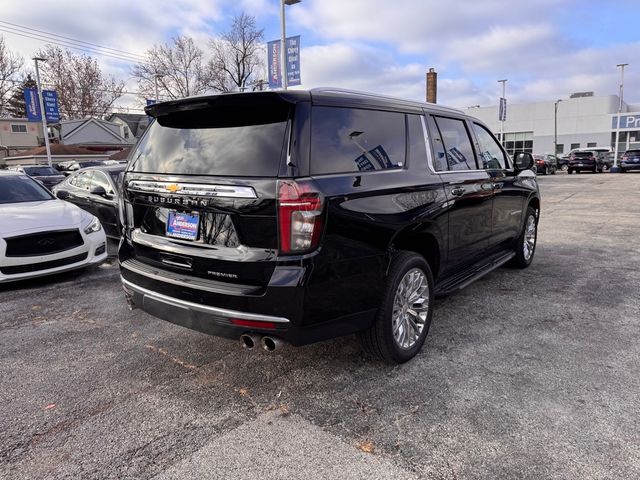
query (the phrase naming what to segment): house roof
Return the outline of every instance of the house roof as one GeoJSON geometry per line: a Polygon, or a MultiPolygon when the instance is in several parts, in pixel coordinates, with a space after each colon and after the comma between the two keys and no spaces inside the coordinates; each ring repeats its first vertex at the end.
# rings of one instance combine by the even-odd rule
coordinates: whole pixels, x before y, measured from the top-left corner
{"type": "MultiPolygon", "coordinates": [[[[95,155],[99,153],[85,148],[83,148],[54,143],[50,145],[51,155],[95,155]]],[[[44,146],[38,147],[25,151],[18,152],[17,156],[35,156],[46,155],[46,149],[44,146]]]]}
{"type": "MultiPolygon", "coordinates": [[[[118,126],[112,122],[97,119],[93,118],[88,118],[79,123],[75,120],[63,122],[63,124],[67,124],[72,125],[76,124],[74,128],[69,131],[62,134],[63,143],[65,139],[67,139],[88,126],[90,124],[98,125],[97,126],[102,129],[115,139],[119,141],[116,143],[124,143],[124,139],[117,133],[108,128],[107,125],[118,126]]],[[[102,143],[100,142],[90,142],[93,143],[102,143]]]]}

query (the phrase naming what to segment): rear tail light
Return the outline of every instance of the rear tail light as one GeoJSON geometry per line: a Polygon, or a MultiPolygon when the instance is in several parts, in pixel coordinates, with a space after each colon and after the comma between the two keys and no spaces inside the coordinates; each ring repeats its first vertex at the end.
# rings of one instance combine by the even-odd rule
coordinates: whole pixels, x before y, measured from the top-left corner
{"type": "Polygon", "coordinates": [[[311,182],[305,181],[282,180],[278,182],[278,211],[280,254],[296,254],[313,250],[318,246],[323,226],[323,198],[319,191],[314,189],[311,182]]]}

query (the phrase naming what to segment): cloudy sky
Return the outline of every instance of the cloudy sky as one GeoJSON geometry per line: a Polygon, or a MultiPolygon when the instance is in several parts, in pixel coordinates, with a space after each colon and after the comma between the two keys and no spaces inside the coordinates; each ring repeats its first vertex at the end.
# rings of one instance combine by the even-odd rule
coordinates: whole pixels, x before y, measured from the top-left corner
{"type": "MultiPolygon", "coordinates": [[[[630,63],[625,72],[625,100],[640,104],[640,3],[636,0],[597,1],[593,0],[394,0],[303,0],[298,4],[287,8],[287,35],[302,35],[301,63],[303,88],[330,86],[380,92],[415,99],[424,99],[425,73],[432,66],[439,74],[439,103],[461,108],[478,104],[483,106],[495,104],[500,93],[498,79],[507,78],[507,96],[512,103],[563,98],[576,91],[594,91],[596,95],[617,94],[620,77],[616,64],[630,63]]],[[[192,35],[205,51],[207,38],[227,30],[232,17],[243,10],[255,17],[267,40],[279,38],[279,0],[112,0],[108,2],[69,0],[30,0],[25,4],[4,0],[0,9],[0,20],[142,55],[154,43],[163,42],[178,34],[192,35]]],[[[0,22],[0,31],[9,47],[28,58],[45,42],[8,33],[8,24],[0,22]]],[[[132,64],[108,57],[97,57],[105,71],[129,81],[128,89],[135,90],[129,74],[132,64]]]]}

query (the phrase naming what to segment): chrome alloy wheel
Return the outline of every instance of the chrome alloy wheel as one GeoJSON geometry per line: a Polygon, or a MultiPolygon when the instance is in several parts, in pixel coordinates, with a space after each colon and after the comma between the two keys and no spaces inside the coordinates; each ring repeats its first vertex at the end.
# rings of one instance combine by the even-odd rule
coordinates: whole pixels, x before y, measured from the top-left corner
{"type": "Polygon", "coordinates": [[[418,268],[414,268],[405,273],[398,285],[394,299],[392,317],[393,336],[396,343],[401,349],[409,349],[413,347],[421,336],[427,319],[429,308],[429,294],[428,281],[424,272],[418,268]]]}
{"type": "Polygon", "coordinates": [[[523,246],[523,252],[525,260],[529,260],[532,256],[535,248],[536,238],[536,221],[534,216],[530,215],[527,219],[525,230],[523,246]]]}

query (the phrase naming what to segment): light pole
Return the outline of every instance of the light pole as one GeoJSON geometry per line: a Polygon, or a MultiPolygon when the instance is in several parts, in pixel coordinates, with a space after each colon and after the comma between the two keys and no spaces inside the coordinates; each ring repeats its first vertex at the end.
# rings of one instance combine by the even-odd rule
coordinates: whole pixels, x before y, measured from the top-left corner
{"type": "Polygon", "coordinates": [[[500,142],[504,147],[504,123],[506,116],[506,112],[500,112],[500,108],[501,108],[504,101],[504,105],[505,111],[506,109],[506,97],[505,99],[506,91],[506,85],[507,79],[502,79],[497,82],[502,84],[502,93],[499,110],[500,116],[501,125],[500,136],[500,142]]]}
{"type": "Polygon", "coordinates": [[[44,109],[44,105],[38,66],[38,61],[46,62],[46,59],[41,57],[33,57],[35,65],[36,82],[37,86],[37,92],[39,100],[39,105],[40,109],[42,126],[46,152],[47,156],[48,166],[51,167],[52,165],[52,161],[49,141],[47,128],[46,113],[44,109]]]}
{"type": "Polygon", "coordinates": [[[558,106],[561,101],[563,100],[559,99],[554,103],[554,155],[555,157],[558,153],[557,142],[557,120],[558,106]]]}
{"type": "Polygon", "coordinates": [[[285,15],[285,5],[289,6],[294,5],[301,2],[301,0],[280,0],[281,6],[281,64],[282,85],[284,90],[287,90],[288,84],[287,62],[286,64],[287,54],[285,49],[286,47],[286,38],[285,15]]]}
{"type": "Polygon", "coordinates": [[[618,165],[619,141],[620,125],[621,116],[623,100],[624,78],[624,70],[628,63],[624,63],[620,64],[615,65],[621,68],[621,77],[619,89],[619,101],[617,117],[616,128],[615,142],[614,151],[614,163],[611,169],[611,173],[619,173],[620,169],[618,165]]]}

